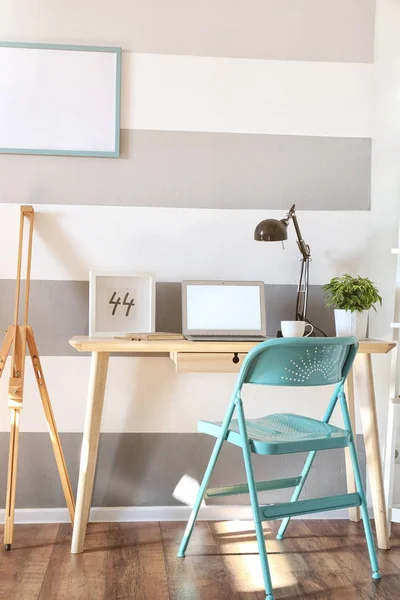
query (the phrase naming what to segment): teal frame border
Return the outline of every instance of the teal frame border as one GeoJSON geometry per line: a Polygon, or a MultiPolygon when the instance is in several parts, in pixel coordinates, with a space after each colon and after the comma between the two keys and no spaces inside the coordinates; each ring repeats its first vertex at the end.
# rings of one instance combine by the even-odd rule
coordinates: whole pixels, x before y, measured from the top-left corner
{"type": "Polygon", "coordinates": [[[103,157],[120,157],[120,135],[121,91],[121,69],[122,49],[118,47],[95,46],[75,45],[54,44],[13,42],[0,42],[0,47],[41,49],[54,50],[76,51],[99,52],[116,54],[116,88],[115,93],[116,103],[115,126],[115,150],[110,152],[106,151],[83,151],[43,149],[4,148],[0,147],[0,154],[15,154],[38,155],[72,156],[103,157]]]}

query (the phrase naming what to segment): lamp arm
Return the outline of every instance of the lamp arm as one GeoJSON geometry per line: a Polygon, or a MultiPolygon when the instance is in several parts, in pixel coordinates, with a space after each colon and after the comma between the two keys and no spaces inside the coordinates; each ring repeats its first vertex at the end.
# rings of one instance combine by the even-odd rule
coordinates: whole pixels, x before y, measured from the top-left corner
{"type": "Polygon", "coordinates": [[[290,219],[292,219],[297,237],[297,243],[302,256],[300,277],[298,287],[296,305],[296,320],[306,321],[307,315],[309,288],[309,264],[311,260],[311,256],[310,247],[305,242],[302,237],[295,210],[295,204],[289,210],[285,224],[288,225],[290,219]]]}
{"type": "Polygon", "coordinates": [[[303,258],[301,261],[301,270],[297,293],[296,306],[296,320],[305,321],[307,320],[308,298],[309,294],[309,267],[310,261],[303,258]]]}
{"type": "Polygon", "coordinates": [[[293,223],[296,233],[298,246],[304,260],[306,261],[311,259],[310,247],[306,244],[302,237],[297,218],[295,210],[295,204],[290,209],[288,215],[288,219],[292,219],[293,223]]]}

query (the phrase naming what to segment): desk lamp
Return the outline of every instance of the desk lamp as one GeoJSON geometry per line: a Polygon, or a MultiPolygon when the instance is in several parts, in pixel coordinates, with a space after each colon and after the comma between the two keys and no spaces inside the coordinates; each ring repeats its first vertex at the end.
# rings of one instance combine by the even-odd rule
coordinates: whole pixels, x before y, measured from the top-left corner
{"type": "Polygon", "coordinates": [[[302,256],[301,261],[301,270],[297,293],[296,308],[296,320],[303,321],[307,321],[307,310],[309,286],[309,264],[311,260],[310,248],[303,240],[298,223],[295,210],[295,204],[290,209],[286,218],[280,220],[276,219],[267,219],[260,222],[257,226],[254,232],[254,239],[257,241],[263,241],[270,242],[287,240],[287,229],[289,225],[290,219],[292,219],[297,237],[297,243],[302,256]]]}

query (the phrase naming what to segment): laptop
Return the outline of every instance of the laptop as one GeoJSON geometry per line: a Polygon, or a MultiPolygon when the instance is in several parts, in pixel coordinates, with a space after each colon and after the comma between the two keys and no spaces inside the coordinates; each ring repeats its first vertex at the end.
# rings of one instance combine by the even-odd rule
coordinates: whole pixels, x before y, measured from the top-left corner
{"type": "Polygon", "coordinates": [[[220,281],[182,281],[182,315],[183,319],[182,330],[184,336],[190,340],[263,341],[266,337],[266,324],[264,290],[264,282],[220,281]]]}

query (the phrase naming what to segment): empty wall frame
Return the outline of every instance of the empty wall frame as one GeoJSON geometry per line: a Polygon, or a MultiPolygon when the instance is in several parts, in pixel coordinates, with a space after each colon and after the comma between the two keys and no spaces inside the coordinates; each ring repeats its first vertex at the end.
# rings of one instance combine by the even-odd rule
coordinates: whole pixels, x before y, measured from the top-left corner
{"type": "Polygon", "coordinates": [[[41,154],[114,157],[119,156],[121,48],[17,43],[0,42],[0,153],[41,154]]]}

